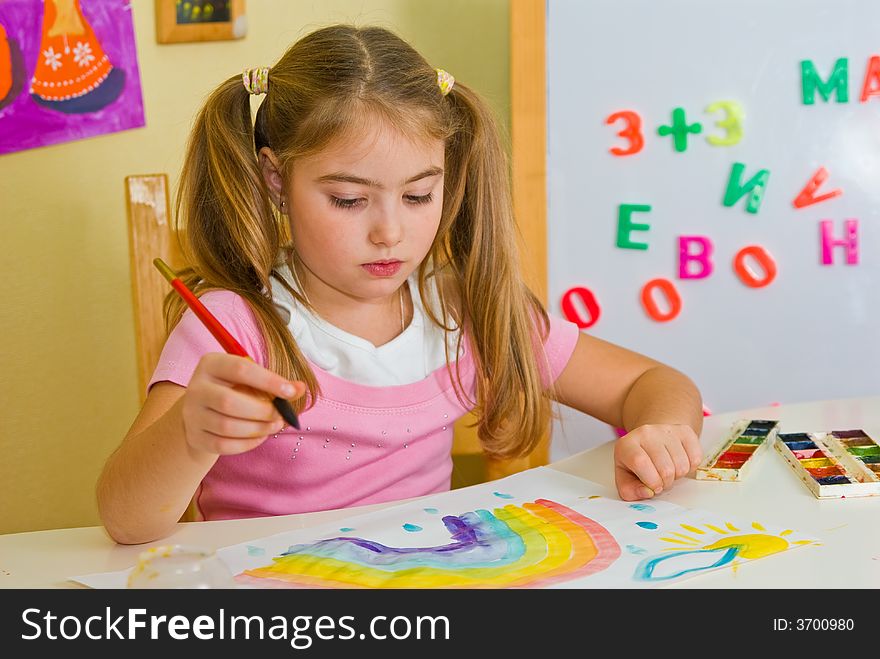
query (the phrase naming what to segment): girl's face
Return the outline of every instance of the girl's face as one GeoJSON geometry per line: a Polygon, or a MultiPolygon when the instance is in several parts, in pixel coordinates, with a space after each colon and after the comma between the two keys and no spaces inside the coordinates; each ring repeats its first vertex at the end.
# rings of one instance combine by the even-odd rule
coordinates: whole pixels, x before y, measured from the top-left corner
{"type": "Polygon", "coordinates": [[[290,206],[289,215],[294,246],[305,271],[298,274],[313,303],[317,299],[339,303],[345,298],[371,302],[382,302],[395,292],[426,256],[434,239],[440,222],[444,187],[444,146],[442,141],[413,142],[385,122],[376,121],[372,131],[344,143],[336,142],[319,154],[297,160],[286,186],[290,206]]]}

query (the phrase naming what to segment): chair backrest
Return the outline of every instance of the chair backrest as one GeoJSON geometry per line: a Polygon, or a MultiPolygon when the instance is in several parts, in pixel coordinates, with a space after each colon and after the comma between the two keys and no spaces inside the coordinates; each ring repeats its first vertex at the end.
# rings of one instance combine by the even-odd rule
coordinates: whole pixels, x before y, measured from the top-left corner
{"type": "Polygon", "coordinates": [[[141,403],[146,398],[146,385],[156,366],[166,337],[162,308],[164,298],[170,290],[169,285],[152,263],[154,258],[159,257],[176,270],[182,267],[182,256],[170,222],[171,218],[167,175],[163,174],[125,176],[126,201],[128,220],[131,276],[137,356],[138,380],[141,403]]]}
{"type": "MultiPolygon", "coordinates": [[[[125,181],[130,244],[130,260],[137,355],[139,389],[142,403],[146,395],[146,385],[156,366],[166,337],[162,308],[163,300],[170,289],[168,284],[151,262],[158,256],[177,271],[184,266],[178,242],[171,225],[167,175],[163,174],[126,176],[125,181]]],[[[549,439],[545,439],[529,456],[517,459],[499,460],[487,458],[480,447],[471,414],[456,422],[452,452],[453,466],[452,488],[456,488],[496,479],[533,467],[547,464],[549,455],[549,439]]]]}

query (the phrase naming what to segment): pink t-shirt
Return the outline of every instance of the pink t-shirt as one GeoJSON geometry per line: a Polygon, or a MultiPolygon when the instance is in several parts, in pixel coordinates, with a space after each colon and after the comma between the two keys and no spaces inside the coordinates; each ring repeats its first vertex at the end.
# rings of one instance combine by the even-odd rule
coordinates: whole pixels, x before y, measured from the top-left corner
{"type": "MultiPolygon", "coordinates": [[[[212,520],[280,515],[348,507],[413,497],[450,489],[453,423],[470,410],[457,399],[449,370],[443,366],[424,379],[413,384],[377,387],[353,383],[328,373],[310,362],[322,392],[314,406],[300,414],[300,431],[290,427],[247,453],[220,457],[202,481],[195,498],[202,519],[212,520]]],[[[202,354],[223,351],[216,340],[189,309],[168,338],[148,387],[161,380],[187,386],[202,354]]],[[[257,362],[265,366],[265,346],[255,318],[247,302],[230,291],[212,291],[200,299],[257,362]]],[[[579,333],[576,324],[551,316],[550,332],[545,347],[550,381],[555,381],[572,354],[579,333]]],[[[474,396],[474,363],[467,347],[459,357],[460,379],[469,397],[474,396]]]]}

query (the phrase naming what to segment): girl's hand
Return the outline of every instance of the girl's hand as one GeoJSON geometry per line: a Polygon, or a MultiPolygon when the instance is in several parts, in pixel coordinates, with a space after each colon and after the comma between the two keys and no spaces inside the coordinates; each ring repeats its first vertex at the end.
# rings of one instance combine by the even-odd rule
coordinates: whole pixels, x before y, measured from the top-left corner
{"type": "Polygon", "coordinates": [[[697,433],[689,425],[659,425],[641,425],[617,440],[614,450],[615,480],[619,495],[623,500],[628,501],[650,498],[671,486],[676,479],[684,476],[697,466],[701,459],[702,452],[697,433]]]}
{"type": "Polygon", "coordinates": [[[278,433],[286,424],[270,400],[276,396],[291,400],[301,397],[306,392],[303,382],[290,382],[247,358],[221,353],[210,353],[202,356],[182,399],[182,414],[186,440],[189,447],[197,452],[225,455],[242,453],[254,449],[265,441],[269,435],[278,433]]]}

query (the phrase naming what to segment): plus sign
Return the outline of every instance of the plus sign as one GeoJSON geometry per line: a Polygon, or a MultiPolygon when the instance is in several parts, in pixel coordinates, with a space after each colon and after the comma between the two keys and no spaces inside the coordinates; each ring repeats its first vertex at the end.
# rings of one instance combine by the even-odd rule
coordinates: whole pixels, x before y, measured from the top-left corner
{"type": "Polygon", "coordinates": [[[660,136],[672,135],[675,151],[680,152],[686,151],[687,146],[687,137],[689,133],[698,134],[702,131],[701,123],[687,124],[683,108],[675,108],[672,113],[672,126],[663,125],[659,126],[657,131],[660,136]]]}

